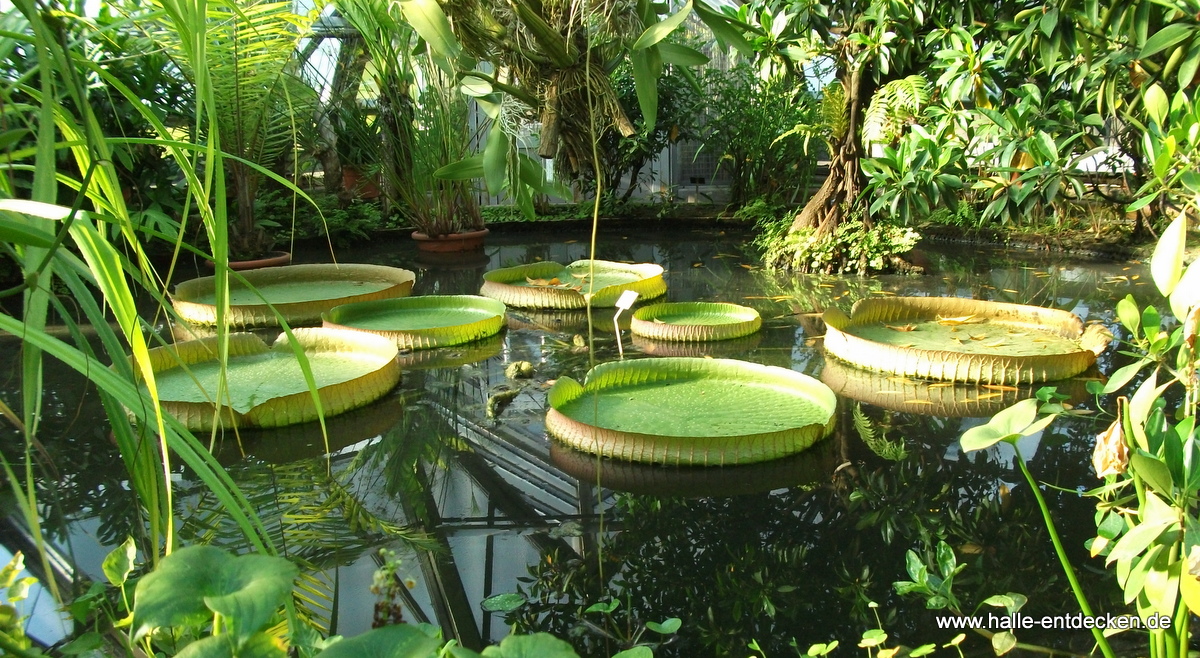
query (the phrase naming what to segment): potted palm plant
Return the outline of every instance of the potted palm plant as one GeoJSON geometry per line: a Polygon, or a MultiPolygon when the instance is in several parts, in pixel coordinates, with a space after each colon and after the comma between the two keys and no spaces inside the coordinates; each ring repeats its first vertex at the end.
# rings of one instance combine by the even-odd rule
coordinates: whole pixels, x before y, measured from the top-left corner
{"type": "MultiPolygon", "coordinates": [[[[210,0],[207,5],[208,19],[204,29],[205,49],[199,51],[164,17],[160,23],[146,23],[146,31],[170,57],[191,84],[211,87],[216,125],[204,127],[213,144],[230,157],[222,161],[231,199],[213,199],[221,205],[231,201],[233,212],[228,215],[228,256],[230,261],[255,260],[272,255],[272,239],[267,229],[271,223],[256,215],[255,200],[266,172],[294,166],[296,133],[306,127],[298,124],[316,115],[317,93],[300,74],[297,45],[308,35],[312,17],[294,13],[289,3],[275,3],[264,0],[210,0]]],[[[287,182],[276,174],[276,182],[287,182]]]]}
{"type": "Polygon", "coordinates": [[[380,178],[389,201],[414,229],[413,237],[423,251],[459,251],[477,249],[486,235],[472,179],[450,180],[434,177],[434,172],[469,155],[472,138],[467,99],[460,92],[449,66],[438,64],[428,46],[404,19],[400,5],[375,0],[346,0],[338,4],[344,17],[358,32],[373,63],[370,70],[379,93],[375,122],[380,138],[378,142],[380,178]]]}

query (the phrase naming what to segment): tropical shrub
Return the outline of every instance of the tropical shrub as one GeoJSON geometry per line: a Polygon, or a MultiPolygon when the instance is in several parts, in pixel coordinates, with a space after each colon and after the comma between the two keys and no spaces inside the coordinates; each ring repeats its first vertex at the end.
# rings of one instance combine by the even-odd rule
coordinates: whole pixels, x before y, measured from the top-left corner
{"type": "Polygon", "coordinates": [[[910,251],[921,238],[912,228],[878,221],[868,228],[861,218],[856,217],[842,223],[831,233],[823,234],[815,229],[789,230],[788,226],[774,238],[761,238],[768,246],[764,256],[770,262],[780,263],[788,260],[783,266],[794,271],[811,273],[864,274],[895,268],[894,256],[910,251]]]}

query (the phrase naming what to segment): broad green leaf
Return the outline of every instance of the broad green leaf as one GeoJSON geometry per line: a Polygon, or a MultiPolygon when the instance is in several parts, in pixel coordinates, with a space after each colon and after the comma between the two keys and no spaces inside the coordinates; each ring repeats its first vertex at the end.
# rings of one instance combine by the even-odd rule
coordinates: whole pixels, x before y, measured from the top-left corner
{"type": "Polygon", "coordinates": [[[25,245],[43,248],[51,248],[54,243],[54,236],[47,230],[41,230],[4,217],[0,215],[0,240],[14,245],[25,245]]]}
{"type": "Polygon", "coordinates": [[[708,63],[711,59],[706,55],[699,51],[689,47],[669,42],[660,42],[658,46],[663,62],[683,66],[701,66],[708,63]]]}
{"type": "Polygon", "coordinates": [[[483,172],[487,190],[490,195],[499,195],[503,189],[508,173],[508,161],[510,140],[500,122],[494,122],[489,132],[483,154],[483,172]]]}
{"type": "Polygon", "coordinates": [[[415,626],[401,624],[381,627],[351,638],[344,639],[318,654],[318,658],[434,658],[438,655],[441,644],[439,640],[425,633],[415,626]]]}
{"type": "Polygon", "coordinates": [[[1143,450],[1149,451],[1149,444],[1146,436],[1145,425],[1154,402],[1166,387],[1170,385],[1170,381],[1160,387],[1157,384],[1157,369],[1139,387],[1130,400],[1128,408],[1130,425],[1132,429],[1137,447],[1143,450]]]}
{"type": "Polygon", "coordinates": [[[463,77],[460,83],[460,88],[463,94],[476,98],[486,96],[493,93],[492,85],[486,80],[477,76],[468,74],[463,77]]]}
{"type": "Polygon", "coordinates": [[[539,633],[530,635],[510,635],[504,638],[499,645],[489,646],[482,653],[483,658],[579,658],[570,644],[547,633],[539,633]]]}
{"type": "Polygon", "coordinates": [[[1169,524],[1165,522],[1157,522],[1153,523],[1142,523],[1135,526],[1124,534],[1106,558],[1106,564],[1111,564],[1115,561],[1131,558],[1139,555],[1157,539],[1167,528],[1169,524]]]}
{"type": "Polygon", "coordinates": [[[1154,489],[1166,496],[1171,496],[1173,492],[1172,479],[1168,468],[1164,463],[1151,456],[1139,451],[1134,453],[1131,457],[1131,462],[1135,473],[1154,489]]]}
{"type": "Polygon", "coordinates": [[[1181,563],[1178,559],[1170,562],[1167,551],[1162,551],[1147,572],[1143,591],[1151,606],[1160,614],[1170,617],[1175,613],[1175,607],[1179,592],[1179,580],[1181,569],[1181,563]]]}
{"type": "Polygon", "coordinates": [[[1108,381],[1103,387],[1101,391],[1102,394],[1109,394],[1117,391],[1124,387],[1149,361],[1141,360],[1140,361],[1121,367],[1111,375],[1108,381]]]}
{"type": "Polygon", "coordinates": [[[406,20],[412,27],[429,45],[435,53],[451,61],[457,58],[460,50],[460,45],[451,28],[449,20],[436,0],[401,0],[399,4],[406,20]]]}
{"type": "Polygon", "coordinates": [[[1196,30],[1195,25],[1184,22],[1167,25],[1145,41],[1143,48],[1139,54],[1137,59],[1143,59],[1176,45],[1193,34],[1196,30]]]}
{"type": "Polygon", "coordinates": [[[660,623],[654,622],[646,622],[646,628],[659,634],[668,635],[677,632],[681,627],[682,623],[680,619],[672,617],[667,619],[660,623]]]}
{"type": "Polygon", "coordinates": [[[1164,296],[1170,295],[1175,288],[1181,276],[1187,231],[1187,217],[1186,212],[1181,211],[1160,237],[1152,256],[1150,264],[1152,276],[1156,285],[1164,296]]]}
{"type": "Polygon", "coordinates": [[[481,602],[481,607],[484,611],[493,612],[508,612],[517,609],[526,603],[526,598],[520,594],[514,593],[505,593],[492,596],[485,599],[481,602]]]}
{"type": "Polygon", "coordinates": [[[657,87],[658,73],[654,70],[651,59],[652,50],[637,50],[629,53],[635,84],[635,89],[646,128],[651,128],[657,123],[657,108],[658,104],[657,87]]]}
{"type": "Polygon", "coordinates": [[[632,46],[632,50],[641,50],[657,44],[683,23],[692,12],[692,0],[688,0],[680,10],[659,22],[649,26],[639,37],[632,46]]]}
{"type": "Polygon", "coordinates": [[[102,569],[106,577],[111,584],[117,587],[123,586],[133,569],[136,556],[136,546],[133,539],[130,535],[121,545],[111,551],[103,560],[102,569]]]}
{"type": "Polygon", "coordinates": [[[433,172],[435,178],[451,180],[466,180],[483,177],[484,173],[483,154],[477,154],[446,165],[433,172]]]}
{"type": "Polygon", "coordinates": [[[247,638],[264,626],[290,593],[298,568],[283,558],[251,554],[236,557],[214,546],[198,545],[183,548],[163,558],[158,567],[139,581],[135,593],[134,620],[137,638],[155,628],[202,623],[217,613],[230,620],[239,639],[247,638]]]}
{"type": "Polygon", "coordinates": [[[1150,119],[1160,126],[1164,126],[1166,117],[1169,109],[1169,101],[1166,94],[1159,85],[1156,83],[1149,86],[1143,93],[1143,100],[1150,119]]]}
{"type": "Polygon", "coordinates": [[[240,645],[234,636],[230,635],[209,636],[187,645],[183,650],[176,654],[176,658],[287,658],[286,646],[277,638],[266,633],[256,633],[240,645]]]}
{"type": "Polygon", "coordinates": [[[1190,310],[1200,304],[1200,258],[1190,264],[1187,268],[1169,297],[1170,306],[1175,317],[1182,322],[1187,316],[1190,310]]]}
{"type": "Polygon", "coordinates": [[[1141,315],[1136,303],[1131,295],[1128,295],[1116,303],[1116,310],[1118,317],[1123,325],[1136,337],[1141,321],[1141,315]]]}
{"type": "Polygon", "coordinates": [[[1016,646],[1017,642],[1016,636],[1010,631],[1004,630],[992,636],[992,645],[994,653],[998,656],[1004,655],[1010,651],[1016,646]]]}
{"type": "Polygon", "coordinates": [[[888,637],[887,633],[881,629],[871,629],[864,632],[858,646],[864,648],[868,648],[882,646],[886,641],[888,637]]]}
{"type": "Polygon", "coordinates": [[[638,646],[633,648],[623,651],[613,655],[612,658],[654,658],[653,650],[646,646],[638,646]]]}
{"type": "Polygon", "coordinates": [[[586,609],[585,613],[599,612],[607,614],[611,613],[618,608],[620,604],[620,600],[616,599],[605,602],[598,602],[593,604],[586,609]]]}
{"type": "Polygon", "coordinates": [[[1034,420],[1037,414],[1038,400],[1030,398],[1019,402],[995,415],[989,422],[984,425],[973,427],[963,434],[961,441],[962,449],[968,452],[987,448],[1001,441],[1011,440],[1020,436],[1021,431],[1027,428],[1034,420]]]}
{"type": "Polygon", "coordinates": [[[754,54],[755,49],[743,34],[742,30],[737,26],[735,21],[700,1],[695,4],[694,8],[697,14],[719,40],[736,49],[739,53],[749,56],[754,54]]]}

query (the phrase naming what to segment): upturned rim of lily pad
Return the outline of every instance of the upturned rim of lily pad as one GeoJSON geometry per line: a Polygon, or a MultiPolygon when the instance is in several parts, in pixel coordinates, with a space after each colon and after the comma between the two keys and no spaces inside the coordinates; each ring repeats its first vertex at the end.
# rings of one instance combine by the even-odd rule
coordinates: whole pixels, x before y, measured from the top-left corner
{"type": "Polygon", "coordinates": [[[661,341],[700,342],[733,339],[753,334],[762,327],[761,315],[753,308],[726,302],[666,302],[642,307],[634,312],[630,328],[633,335],[661,341]]]}
{"type": "MultiPolygon", "coordinates": [[[[1085,325],[1078,316],[1067,311],[1028,305],[949,297],[888,297],[863,299],[855,303],[849,316],[835,307],[822,313],[827,330],[823,342],[827,354],[864,369],[929,380],[1000,385],[1026,384],[1066,379],[1085,371],[1107,347],[1113,336],[1102,324],[1085,325]],[[942,322],[969,317],[975,322],[989,322],[1028,331],[1044,332],[1073,342],[1077,348],[1067,352],[1026,355],[964,353],[947,344],[946,349],[925,349],[902,344],[894,345],[854,335],[855,328],[882,323],[942,322]]],[[[898,330],[896,341],[902,341],[904,332],[898,330]]]]}
{"type": "Polygon", "coordinates": [[[834,426],[837,399],[829,387],[809,375],[782,368],[729,359],[675,357],[637,359],[600,364],[589,371],[584,385],[567,376],[560,377],[547,394],[546,432],[576,449],[616,459],[672,465],[717,466],[761,462],[800,452],[828,434],[834,426]],[[816,421],[789,417],[773,420],[769,416],[781,414],[778,404],[768,403],[723,411],[731,424],[738,424],[749,415],[768,418],[775,429],[765,431],[727,432],[694,435],[678,428],[671,420],[694,416],[700,404],[709,412],[721,406],[722,399],[679,399],[654,409],[655,425],[672,427],[672,435],[602,426],[608,421],[573,417],[575,401],[595,395],[595,406],[584,404],[579,408],[595,410],[594,417],[608,411],[600,407],[609,403],[604,396],[619,393],[623,399],[632,399],[688,381],[709,380],[715,384],[713,393],[751,386],[811,407],[816,421]]]}
{"type": "MultiPolygon", "coordinates": [[[[409,296],[415,279],[415,272],[405,269],[381,265],[325,263],[294,265],[241,272],[244,283],[235,276],[229,276],[230,292],[250,290],[247,285],[254,287],[266,302],[231,304],[225,319],[230,327],[268,327],[280,325],[279,315],[290,325],[319,323],[322,314],[337,306],[350,303],[409,296]],[[311,298],[287,302],[270,302],[272,285],[313,282],[311,298]],[[385,287],[363,293],[330,295],[329,288],[319,284],[330,282],[359,282],[381,284],[385,287]]],[[[215,293],[216,276],[204,276],[177,284],[171,299],[173,306],[183,319],[194,324],[210,326],[217,324],[216,304],[200,300],[215,293]]]]}
{"type": "Polygon", "coordinates": [[[591,307],[596,308],[614,307],[621,294],[627,290],[637,291],[640,300],[648,300],[665,294],[667,288],[663,275],[663,266],[651,263],[630,264],[601,260],[582,259],[565,266],[551,260],[486,271],[480,294],[500,301],[509,306],[521,308],[550,309],[582,309],[588,307],[587,288],[585,284],[576,289],[566,284],[530,285],[530,281],[550,281],[574,272],[589,272],[589,263],[593,263],[597,272],[625,274],[636,278],[627,282],[604,286],[591,291],[591,307]]]}
{"type": "Polygon", "coordinates": [[[427,295],[421,296],[359,302],[337,306],[322,315],[323,326],[370,333],[392,339],[399,349],[422,350],[464,344],[498,334],[505,323],[506,306],[498,300],[476,295],[427,295]]]}
{"type": "MultiPolygon", "coordinates": [[[[295,342],[307,354],[322,352],[347,355],[357,361],[369,360],[371,368],[362,375],[316,388],[324,416],[330,417],[365,405],[383,396],[398,384],[401,374],[397,348],[389,339],[361,332],[319,328],[299,328],[291,331],[295,342]]],[[[173,415],[190,430],[208,431],[217,426],[226,428],[243,427],[274,428],[318,419],[317,407],[309,390],[271,397],[238,412],[224,401],[212,400],[202,402],[175,400],[164,397],[160,388],[160,400],[163,410],[173,415]]],[[[149,349],[150,367],[157,375],[176,369],[219,360],[219,337],[208,337],[149,349]]],[[[283,359],[294,353],[290,338],[284,332],[270,345],[254,333],[230,333],[228,339],[227,378],[236,378],[238,357],[252,357],[278,351],[283,359]]]]}

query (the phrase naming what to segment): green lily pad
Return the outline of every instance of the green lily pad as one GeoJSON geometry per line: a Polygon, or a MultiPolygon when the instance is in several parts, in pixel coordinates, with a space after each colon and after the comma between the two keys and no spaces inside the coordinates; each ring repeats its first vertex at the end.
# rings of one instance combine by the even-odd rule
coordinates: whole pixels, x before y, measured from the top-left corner
{"type": "MultiPolygon", "coordinates": [[[[229,335],[229,358],[226,364],[226,388],[218,397],[221,364],[218,358],[218,338],[200,339],[152,349],[150,354],[159,396],[164,408],[192,430],[211,430],[215,424],[227,427],[277,427],[317,419],[316,410],[301,365],[285,333],[271,347],[255,334],[238,333],[229,335]]],[[[328,329],[297,329],[292,332],[307,359],[327,417],[367,404],[383,395],[399,382],[400,372],[395,345],[388,339],[360,332],[328,329]]]]}
{"type": "Polygon", "coordinates": [[[630,331],[635,335],[657,340],[694,342],[733,339],[755,333],[761,328],[761,317],[755,309],[729,303],[678,302],[657,304],[643,307],[634,312],[630,331]]]}
{"type": "Polygon", "coordinates": [[[449,295],[445,296],[427,296],[360,302],[336,307],[323,315],[324,327],[345,328],[368,332],[391,338],[400,349],[427,349],[461,344],[495,335],[504,324],[505,307],[503,303],[486,297],[467,295],[449,295]]]}
{"type": "Polygon", "coordinates": [[[626,264],[600,260],[579,260],[566,266],[550,261],[493,270],[485,273],[480,293],[514,307],[550,309],[579,309],[588,307],[586,295],[590,294],[592,307],[613,307],[622,293],[627,290],[637,291],[641,300],[653,299],[666,293],[666,284],[662,276],[664,268],[655,264],[626,264]]]}
{"type": "Polygon", "coordinates": [[[837,309],[828,310],[822,315],[826,325],[825,350],[831,355],[862,368],[916,378],[1001,385],[1025,384],[1069,378],[1088,369],[1113,337],[1102,325],[1085,326],[1073,313],[1049,308],[966,299],[935,297],[897,297],[883,299],[864,299],[855,304],[850,317],[837,309]]]}
{"type": "Polygon", "coordinates": [[[836,400],[830,389],[809,376],[786,369],[733,360],[694,358],[673,358],[610,362],[593,368],[583,386],[569,377],[560,377],[548,395],[547,432],[577,449],[619,459],[668,464],[719,465],[759,462],[799,452],[826,435],[832,429],[836,400]]]}
{"type": "Polygon", "coordinates": [[[133,619],[137,637],[141,637],[154,628],[202,624],[218,613],[233,624],[234,634],[240,639],[248,638],[265,625],[290,593],[298,568],[286,559],[255,554],[236,556],[213,546],[198,545],[182,548],[165,557],[154,571],[141,578],[135,590],[133,619]]]}
{"type": "MultiPolygon", "coordinates": [[[[229,310],[225,322],[235,327],[279,326],[278,313],[292,326],[319,322],[322,314],[336,306],[350,303],[408,296],[416,276],[409,270],[378,265],[360,264],[308,264],[254,270],[240,273],[245,282],[232,275],[229,280],[229,310]]],[[[189,322],[201,325],[215,325],[217,320],[215,277],[207,276],[183,282],[176,287],[172,302],[179,315],[189,322]]]]}

